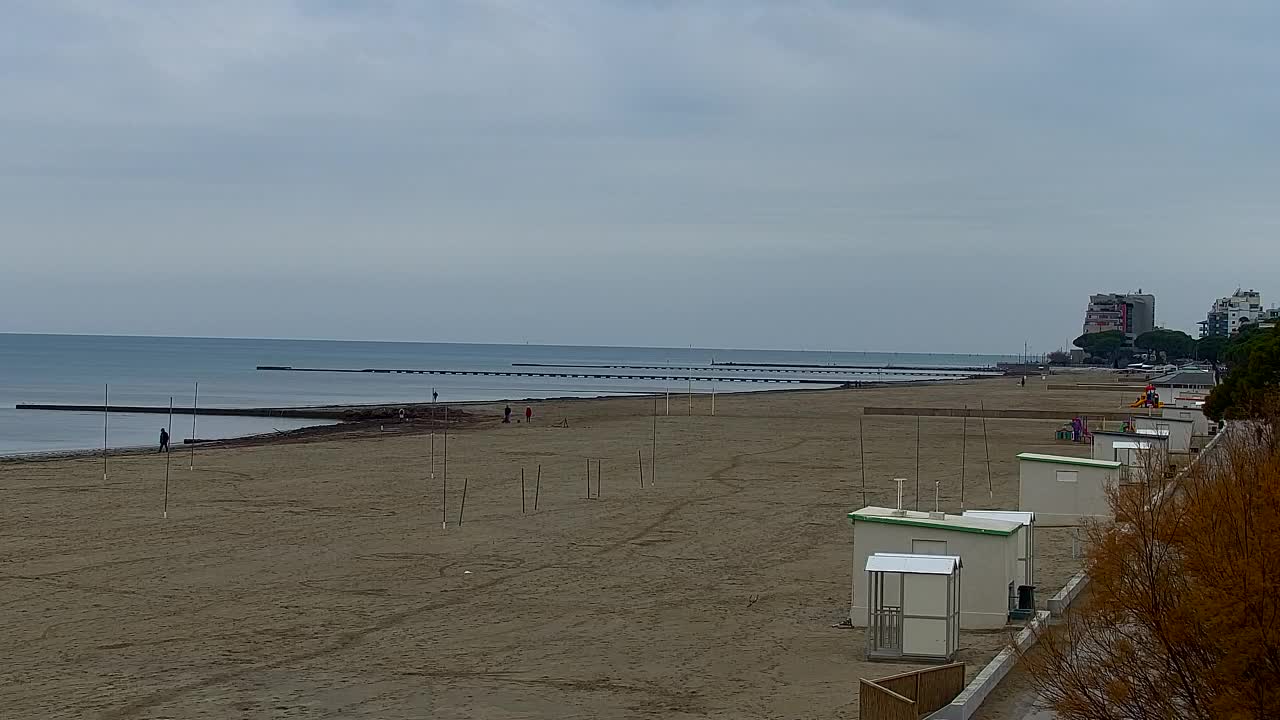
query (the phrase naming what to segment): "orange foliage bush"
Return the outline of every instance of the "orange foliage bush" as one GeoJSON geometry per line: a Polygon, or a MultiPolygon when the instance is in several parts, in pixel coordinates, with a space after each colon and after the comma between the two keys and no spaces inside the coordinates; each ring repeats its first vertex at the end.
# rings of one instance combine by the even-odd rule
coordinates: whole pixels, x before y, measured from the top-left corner
{"type": "Polygon", "coordinates": [[[1138,492],[1116,492],[1110,497],[1118,522],[1091,527],[1087,569],[1091,579],[1087,597],[1064,624],[1044,634],[1038,650],[1025,658],[1040,693],[1063,720],[1229,720],[1237,718],[1280,718],[1280,453],[1273,420],[1233,424],[1200,463],[1172,483],[1154,467],[1138,492]]]}

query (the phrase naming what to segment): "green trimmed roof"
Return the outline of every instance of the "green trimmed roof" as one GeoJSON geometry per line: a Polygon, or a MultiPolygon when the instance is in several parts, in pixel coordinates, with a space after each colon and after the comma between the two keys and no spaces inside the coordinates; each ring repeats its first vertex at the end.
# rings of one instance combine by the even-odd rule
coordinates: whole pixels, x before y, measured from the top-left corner
{"type": "Polygon", "coordinates": [[[1068,456],[1061,456],[1033,453],[1020,453],[1016,457],[1021,460],[1054,464],[1074,465],[1106,469],[1118,469],[1124,464],[1120,462],[1068,456]]]}
{"type": "Polygon", "coordinates": [[[1018,522],[953,515],[947,515],[942,519],[931,518],[927,512],[906,511],[904,515],[894,515],[892,509],[869,506],[847,514],[852,523],[866,522],[923,527],[987,535],[1008,536],[1018,531],[1021,526],[1018,522]]]}

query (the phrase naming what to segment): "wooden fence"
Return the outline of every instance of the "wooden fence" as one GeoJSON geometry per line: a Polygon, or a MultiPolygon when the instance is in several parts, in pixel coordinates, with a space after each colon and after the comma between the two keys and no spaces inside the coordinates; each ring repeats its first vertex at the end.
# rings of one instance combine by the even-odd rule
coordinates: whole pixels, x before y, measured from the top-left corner
{"type": "Polygon", "coordinates": [[[936,711],[949,703],[965,688],[965,663],[954,663],[868,681],[863,678],[860,682],[860,717],[864,720],[917,720],[920,716],[936,711]]]}

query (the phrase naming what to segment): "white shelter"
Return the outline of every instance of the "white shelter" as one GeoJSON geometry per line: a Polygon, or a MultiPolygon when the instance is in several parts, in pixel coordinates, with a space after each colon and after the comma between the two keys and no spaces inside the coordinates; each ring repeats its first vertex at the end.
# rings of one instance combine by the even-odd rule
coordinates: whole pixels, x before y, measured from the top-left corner
{"type": "Polygon", "coordinates": [[[902,553],[957,556],[963,560],[966,579],[961,593],[962,607],[959,617],[960,627],[967,629],[991,629],[1003,627],[1016,603],[1017,586],[1021,580],[1018,564],[1021,549],[1017,534],[1021,524],[1013,521],[894,509],[871,506],[849,513],[854,535],[854,570],[850,618],[854,626],[865,626],[869,619],[870,598],[867,573],[863,572],[869,557],[877,553],[902,553]]]}
{"type": "Polygon", "coordinates": [[[1168,437],[1155,433],[1130,433],[1107,431],[1094,431],[1093,436],[1093,447],[1092,458],[1100,460],[1109,460],[1121,462],[1132,468],[1140,468],[1144,466],[1144,455],[1149,454],[1164,455],[1168,450],[1168,437]]]}
{"type": "Polygon", "coordinates": [[[1190,420],[1193,424],[1193,435],[1208,436],[1210,429],[1210,422],[1203,412],[1203,403],[1192,407],[1166,407],[1162,409],[1162,416],[1171,419],[1190,420]]]}
{"type": "Polygon", "coordinates": [[[867,622],[867,658],[873,660],[951,661],[959,647],[962,561],[960,557],[893,553],[877,553],[867,558],[865,568],[870,595],[867,622]]]}
{"type": "Polygon", "coordinates": [[[1021,526],[1016,533],[1020,549],[1018,561],[1020,584],[1028,586],[1034,586],[1034,535],[1035,513],[1030,511],[986,510],[968,510],[961,513],[965,517],[973,517],[1018,522],[1021,526]]]}
{"type": "Polygon", "coordinates": [[[1107,497],[1107,489],[1125,481],[1127,469],[1123,462],[1033,453],[1022,453],[1017,456],[1019,463],[1019,510],[1033,513],[1041,526],[1078,526],[1088,519],[1107,519],[1113,516],[1107,497]]]}
{"type": "Polygon", "coordinates": [[[1148,435],[1153,434],[1167,438],[1169,452],[1189,453],[1191,448],[1191,440],[1194,433],[1194,420],[1162,416],[1147,417],[1141,416],[1135,416],[1133,420],[1135,429],[1137,434],[1148,435]]]}

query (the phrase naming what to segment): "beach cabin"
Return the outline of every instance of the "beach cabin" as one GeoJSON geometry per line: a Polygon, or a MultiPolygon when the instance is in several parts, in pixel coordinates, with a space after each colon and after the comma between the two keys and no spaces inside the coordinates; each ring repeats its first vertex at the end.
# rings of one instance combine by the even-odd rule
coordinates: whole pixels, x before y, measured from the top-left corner
{"type": "Polygon", "coordinates": [[[1210,434],[1211,421],[1203,414],[1203,403],[1190,407],[1168,407],[1162,408],[1162,417],[1173,419],[1188,420],[1193,423],[1192,433],[1196,436],[1206,436],[1210,434]]]}
{"type": "Polygon", "coordinates": [[[1100,460],[1111,460],[1121,462],[1129,467],[1129,479],[1139,480],[1134,471],[1145,468],[1148,461],[1160,465],[1167,457],[1169,438],[1155,430],[1144,433],[1133,433],[1106,431],[1094,431],[1093,436],[1093,447],[1092,458],[1100,460]]]}
{"type": "Polygon", "coordinates": [[[1016,607],[1017,589],[1022,580],[1018,565],[1021,549],[1018,540],[1019,522],[869,506],[848,514],[853,526],[854,544],[854,569],[850,619],[855,626],[866,627],[870,618],[871,598],[866,569],[868,558],[878,553],[903,553],[960,557],[963,563],[965,580],[961,589],[960,627],[966,629],[996,629],[1006,625],[1010,610],[1016,607]]]}
{"type": "Polygon", "coordinates": [[[867,626],[867,658],[871,660],[950,662],[959,648],[961,600],[961,558],[954,556],[925,555],[892,553],[876,553],[867,558],[865,569],[870,596],[867,626]]]}
{"type": "Polygon", "coordinates": [[[968,510],[961,513],[965,517],[973,517],[1017,522],[1021,526],[1016,534],[1018,545],[1020,549],[1017,561],[1019,584],[1031,587],[1035,587],[1034,574],[1034,535],[1035,513],[1030,511],[988,510],[968,510]]]}
{"type": "Polygon", "coordinates": [[[1034,513],[1037,524],[1043,527],[1079,526],[1087,519],[1111,519],[1112,511],[1107,498],[1107,489],[1125,481],[1127,470],[1124,462],[1032,453],[1022,453],[1017,456],[1019,463],[1019,510],[1034,513]]]}
{"type": "Polygon", "coordinates": [[[1136,433],[1144,435],[1153,434],[1167,438],[1169,452],[1182,453],[1189,453],[1191,448],[1191,442],[1194,431],[1194,420],[1162,416],[1153,417],[1135,416],[1133,421],[1136,433]]]}
{"type": "Polygon", "coordinates": [[[1159,395],[1162,403],[1167,406],[1182,407],[1194,406],[1196,402],[1202,402],[1216,384],[1213,373],[1206,370],[1188,368],[1174,371],[1149,381],[1159,395]]]}

